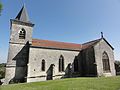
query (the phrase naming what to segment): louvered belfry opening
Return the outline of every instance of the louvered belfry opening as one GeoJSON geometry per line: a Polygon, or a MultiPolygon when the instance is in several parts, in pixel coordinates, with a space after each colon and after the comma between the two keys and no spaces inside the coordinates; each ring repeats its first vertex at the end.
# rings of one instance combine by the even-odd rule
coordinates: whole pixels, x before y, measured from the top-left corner
{"type": "Polygon", "coordinates": [[[25,39],[26,33],[25,29],[22,28],[19,33],[19,39],[25,39]]]}

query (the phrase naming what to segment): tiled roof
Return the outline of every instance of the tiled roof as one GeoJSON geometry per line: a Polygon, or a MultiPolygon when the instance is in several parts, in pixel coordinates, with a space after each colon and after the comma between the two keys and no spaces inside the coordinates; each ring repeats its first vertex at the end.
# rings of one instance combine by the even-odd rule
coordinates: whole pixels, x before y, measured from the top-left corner
{"type": "Polygon", "coordinates": [[[99,41],[103,39],[114,51],[114,48],[107,42],[105,38],[101,38],[99,39],[98,39],[91,41],[81,44],[70,43],[64,42],[52,41],[46,40],[36,39],[32,39],[32,46],[39,47],[50,48],[61,49],[74,50],[78,51],[86,49],[96,45],[99,41]]]}
{"type": "Polygon", "coordinates": [[[82,49],[85,49],[90,47],[93,46],[98,43],[101,39],[95,39],[97,40],[90,41],[83,44],[81,45],[83,46],[82,49]]]}
{"type": "Polygon", "coordinates": [[[106,43],[113,49],[114,49],[104,38],[100,38],[100,39],[98,39],[91,41],[81,44],[70,43],[64,42],[51,41],[47,40],[33,39],[32,42],[32,46],[40,47],[49,48],[61,49],[74,50],[78,51],[86,49],[91,47],[95,45],[102,39],[105,40],[106,43]]]}
{"type": "Polygon", "coordinates": [[[62,49],[75,50],[79,50],[79,52],[82,48],[82,45],[80,44],[71,43],[61,42],[54,41],[44,40],[37,39],[33,39],[32,42],[32,46],[41,47],[51,48],[62,49]]]}

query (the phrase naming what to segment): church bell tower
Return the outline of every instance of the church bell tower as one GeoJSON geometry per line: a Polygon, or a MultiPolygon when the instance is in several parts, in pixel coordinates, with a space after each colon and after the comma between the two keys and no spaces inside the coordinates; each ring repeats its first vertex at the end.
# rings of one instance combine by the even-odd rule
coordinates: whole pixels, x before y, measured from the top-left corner
{"type": "Polygon", "coordinates": [[[18,14],[15,19],[11,19],[10,21],[11,23],[10,30],[11,28],[10,35],[9,47],[7,63],[6,67],[5,84],[14,83],[23,82],[27,81],[24,79],[26,79],[27,73],[27,67],[29,52],[29,46],[32,42],[32,33],[34,24],[32,24],[29,20],[29,19],[26,8],[24,5],[18,14]]]}

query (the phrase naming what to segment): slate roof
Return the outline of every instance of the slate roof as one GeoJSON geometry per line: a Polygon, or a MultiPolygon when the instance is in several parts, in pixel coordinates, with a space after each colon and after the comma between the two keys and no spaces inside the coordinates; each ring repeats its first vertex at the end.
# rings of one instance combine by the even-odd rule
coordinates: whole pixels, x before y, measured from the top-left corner
{"type": "Polygon", "coordinates": [[[18,14],[15,19],[21,21],[25,22],[29,22],[29,19],[27,11],[25,7],[24,5],[18,14]]]}

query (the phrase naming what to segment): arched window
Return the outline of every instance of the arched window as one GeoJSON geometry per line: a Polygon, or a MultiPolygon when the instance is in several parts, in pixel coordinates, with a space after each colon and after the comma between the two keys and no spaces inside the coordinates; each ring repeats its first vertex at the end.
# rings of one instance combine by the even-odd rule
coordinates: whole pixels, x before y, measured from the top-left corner
{"type": "Polygon", "coordinates": [[[78,65],[78,61],[77,57],[75,57],[74,62],[74,71],[77,72],[78,72],[78,67],[79,69],[78,65]]]}
{"type": "Polygon", "coordinates": [[[19,39],[25,39],[26,33],[25,29],[22,28],[19,33],[19,39]]]}
{"type": "Polygon", "coordinates": [[[110,72],[110,69],[109,58],[106,52],[104,52],[102,56],[103,66],[103,71],[106,72],[110,72]]]}
{"type": "Polygon", "coordinates": [[[61,55],[59,59],[59,72],[63,72],[64,70],[64,57],[61,55]]]}
{"type": "Polygon", "coordinates": [[[41,65],[42,63],[41,68],[42,69],[40,70],[45,71],[45,60],[43,58],[41,65]]]}

